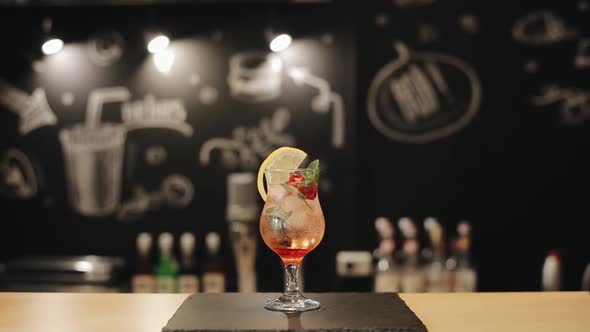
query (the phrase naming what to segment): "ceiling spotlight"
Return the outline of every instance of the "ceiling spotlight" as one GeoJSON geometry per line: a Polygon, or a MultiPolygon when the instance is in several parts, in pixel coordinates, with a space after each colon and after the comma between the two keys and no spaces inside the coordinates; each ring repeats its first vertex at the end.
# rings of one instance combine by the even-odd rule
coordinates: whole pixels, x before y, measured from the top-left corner
{"type": "Polygon", "coordinates": [[[288,34],[281,34],[275,37],[274,37],[270,43],[270,47],[271,51],[276,52],[280,52],[285,50],[290,46],[292,41],[292,37],[288,34]]]}
{"type": "Polygon", "coordinates": [[[62,50],[62,49],[64,45],[63,41],[60,39],[54,38],[56,39],[50,39],[43,43],[42,48],[41,46],[42,52],[46,55],[50,55],[55,54],[62,50]]]}
{"type": "Polygon", "coordinates": [[[175,57],[173,51],[171,50],[163,50],[165,51],[158,52],[153,56],[153,60],[157,70],[164,74],[170,73],[169,72],[173,65],[175,61],[175,57]]]}
{"type": "Polygon", "coordinates": [[[168,37],[163,35],[159,35],[154,38],[148,43],[147,48],[150,53],[154,53],[154,54],[162,51],[166,49],[169,45],[170,41],[168,37]]]}

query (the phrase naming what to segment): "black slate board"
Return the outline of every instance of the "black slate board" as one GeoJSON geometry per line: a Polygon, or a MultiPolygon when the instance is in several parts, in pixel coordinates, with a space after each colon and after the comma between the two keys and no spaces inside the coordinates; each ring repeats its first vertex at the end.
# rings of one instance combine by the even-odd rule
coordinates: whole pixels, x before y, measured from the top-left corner
{"type": "Polygon", "coordinates": [[[272,332],[297,330],[301,331],[394,332],[400,331],[409,332],[416,332],[427,331],[426,327],[397,294],[391,293],[306,293],[307,296],[320,301],[321,309],[297,314],[288,314],[269,311],[262,308],[265,301],[275,298],[280,294],[274,293],[253,293],[249,294],[225,293],[223,294],[197,294],[189,296],[180,307],[162,330],[163,332],[216,331],[257,331],[272,332]]]}

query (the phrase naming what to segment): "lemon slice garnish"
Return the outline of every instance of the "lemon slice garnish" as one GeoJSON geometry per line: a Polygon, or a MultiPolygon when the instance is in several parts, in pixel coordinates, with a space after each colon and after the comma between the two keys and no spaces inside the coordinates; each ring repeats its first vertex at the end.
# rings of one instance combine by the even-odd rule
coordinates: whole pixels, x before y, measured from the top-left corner
{"type": "MultiPolygon", "coordinates": [[[[263,200],[266,201],[267,194],[263,181],[266,169],[297,169],[307,156],[307,153],[299,149],[291,147],[281,147],[272,152],[262,163],[258,171],[257,186],[260,195],[263,200]]],[[[267,179],[267,183],[278,183],[287,182],[289,175],[287,172],[276,172],[273,179],[267,179]],[[278,178],[276,177],[286,177],[284,178],[278,178]]]]}

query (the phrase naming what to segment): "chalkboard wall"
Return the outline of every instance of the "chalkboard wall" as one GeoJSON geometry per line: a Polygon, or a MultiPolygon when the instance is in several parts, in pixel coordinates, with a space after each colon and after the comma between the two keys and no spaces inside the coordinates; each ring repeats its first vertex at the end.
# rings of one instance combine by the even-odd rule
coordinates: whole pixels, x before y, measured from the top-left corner
{"type": "MultiPolygon", "coordinates": [[[[323,162],[321,197],[326,220],[326,235],[320,246],[306,259],[306,290],[333,290],[335,252],[342,250],[371,250],[377,244],[372,222],[378,216],[414,218],[419,224],[426,216],[438,216],[450,236],[459,220],[471,220],[474,231],[474,259],[479,270],[479,290],[538,290],[543,259],[549,249],[565,248],[565,287],[578,290],[583,268],[590,260],[586,238],[590,230],[585,191],[590,185],[586,171],[590,165],[587,153],[589,104],[587,75],[590,65],[589,3],[585,1],[529,1],[507,4],[433,0],[393,0],[359,8],[338,4],[186,4],[141,6],[0,8],[0,115],[3,180],[0,202],[5,215],[0,238],[0,259],[29,254],[99,254],[134,258],[134,239],[138,232],[196,232],[201,249],[205,232],[220,231],[227,265],[233,266],[225,219],[226,177],[232,172],[253,172],[267,152],[280,145],[296,145],[323,162]],[[76,156],[75,142],[108,147],[94,162],[93,174],[85,173],[76,156]],[[171,36],[170,52],[154,56],[146,51],[146,41],[159,32],[171,36]],[[285,30],[295,38],[291,48],[276,54],[268,52],[269,38],[285,30]],[[53,34],[66,42],[62,52],[43,57],[38,46],[53,34]],[[86,181],[101,173],[102,182],[86,181]],[[99,167],[108,161],[120,167],[99,167]],[[95,125],[105,130],[88,130],[95,125]]],[[[260,290],[280,290],[279,260],[261,244],[258,261],[260,290]]]]}

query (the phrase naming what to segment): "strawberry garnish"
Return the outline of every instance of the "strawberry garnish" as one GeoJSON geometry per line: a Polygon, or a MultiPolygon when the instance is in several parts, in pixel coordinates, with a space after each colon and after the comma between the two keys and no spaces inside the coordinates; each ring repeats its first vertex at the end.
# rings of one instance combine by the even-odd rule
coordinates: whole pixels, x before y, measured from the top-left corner
{"type": "Polygon", "coordinates": [[[317,195],[318,187],[317,185],[319,169],[319,161],[315,159],[308,167],[306,173],[306,177],[299,173],[291,173],[287,182],[283,186],[291,192],[295,194],[302,199],[314,200],[317,195]]]}

